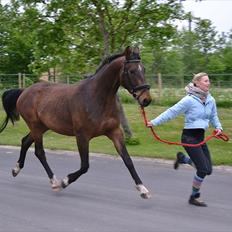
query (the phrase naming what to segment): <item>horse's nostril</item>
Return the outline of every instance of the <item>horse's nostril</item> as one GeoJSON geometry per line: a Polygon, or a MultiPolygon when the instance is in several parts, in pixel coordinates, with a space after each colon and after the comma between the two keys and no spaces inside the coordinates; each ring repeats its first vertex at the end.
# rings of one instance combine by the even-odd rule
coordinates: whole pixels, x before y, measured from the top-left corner
{"type": "Polygon", "coordinates": [[[144,99],[142,105],[145,107],[149,105],[151,101],[150,99],[144,99]]]}

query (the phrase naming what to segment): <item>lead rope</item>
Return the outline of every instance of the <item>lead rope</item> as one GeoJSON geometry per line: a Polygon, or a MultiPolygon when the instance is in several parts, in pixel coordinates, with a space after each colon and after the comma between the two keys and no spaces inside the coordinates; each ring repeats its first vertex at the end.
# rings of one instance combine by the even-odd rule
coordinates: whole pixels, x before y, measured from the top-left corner
{"type": "MultiPolygon", "coordinates": [[[[156,134],[155,130],[151,127],[149,127],[155,139],[163,143],[165,143],[171,145],[175,145],[189,147],[196,147],[200,146],[204,144],[211,139],[214,138],[220,139],[226,142],[230,141],[229,140],[229,138],[226,134],[222,133],[220,135],[216,135],[216,131],[214,130],[211,135],[207,137],[201,142],[197,144],[191,144],[176,142],[174,142],[162,139],[156,134]]],[[[145,111],[143,107],[141,107],[141,111],[143,118],[145,126],[147,126],[147,122],[148,122],[145,111]]]]}

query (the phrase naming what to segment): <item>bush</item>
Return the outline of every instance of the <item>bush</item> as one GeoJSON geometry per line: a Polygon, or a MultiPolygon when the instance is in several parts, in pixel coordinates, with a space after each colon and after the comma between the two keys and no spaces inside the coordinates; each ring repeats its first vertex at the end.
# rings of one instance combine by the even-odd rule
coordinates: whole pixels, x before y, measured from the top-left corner
{"type": "Polygon", "coordinates": [[[126,145],[139,145],[140,143],[139,138],[133,137],[128,138],[130,137],[126,137],[125,140],[126,145]]]}

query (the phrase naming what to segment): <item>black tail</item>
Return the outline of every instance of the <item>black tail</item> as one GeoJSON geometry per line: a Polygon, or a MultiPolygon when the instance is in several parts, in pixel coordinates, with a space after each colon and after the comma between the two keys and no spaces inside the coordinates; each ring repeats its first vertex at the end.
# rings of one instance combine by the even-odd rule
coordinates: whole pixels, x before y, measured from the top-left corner
{"type": "Polygon", "coordinates": [[[0,133],[5,129],[10,119],[13,125],[15,121],[19,120],[19,114],[16,109],[16,103],[19,97],[23,91],[23,89],[11,89],[6,91],[5,91],[2,96],[2,101],[3,107],[6,113],[6,117],[4,121],[0,127],[0,133]]]}

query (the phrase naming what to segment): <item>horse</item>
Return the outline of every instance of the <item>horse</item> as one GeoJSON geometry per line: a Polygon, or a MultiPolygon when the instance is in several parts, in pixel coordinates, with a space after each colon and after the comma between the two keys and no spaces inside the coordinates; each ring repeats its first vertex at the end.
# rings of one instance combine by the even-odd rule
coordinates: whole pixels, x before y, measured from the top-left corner
{"type": "Polygon", "coordinates": [[[119,110],[117,98],[117,92],[120,86],[124,87],[143,108],[147,106],[151,103],[150,87],[145,80],[145,70],[140,57],[139,48],[127,46],[123,52],[107,57],[102,63],[93,75],[74,84],[70,84],[43,82],[36,83],[24,89],[14,89],[6,90],[2,96],[2,101],[3,107],[6,113],[6,117],[0,128],[0,134],[6,127],[9,120],[13,123],[22,117],[29,128],[29,132],[21,141],[20,155],[15,167],[12,170],[12,174],[15,178],[23,168],[27,152],[30,146],[34,143],[34,152],[44,168],[50,181],[52,190],[59,191],[76,181],[80,176],[88,171],[89,167],[89,143],[92,138],[104,135],[111,140],[133,179],[139,192],[141,197],[145,199],[150,198],[150,193],[141,180],[135,168],[132,160],[127,150],[125,145],[123,132],[120,126],[119,110]],[[80,167],[77,171],[70,173],[61,180],[58,180],[47,162],[43,145],[43,134],[49,130],[68,136],[75,136],[81,162],[80,167]]]}

